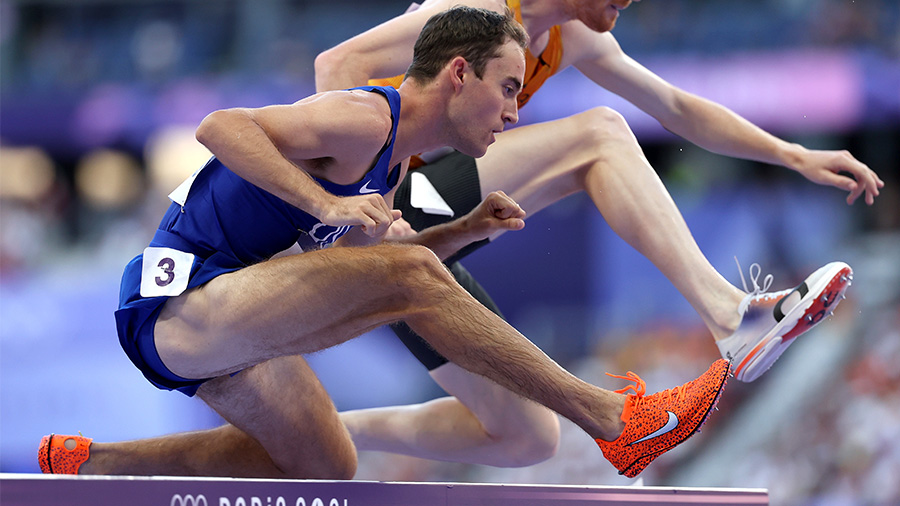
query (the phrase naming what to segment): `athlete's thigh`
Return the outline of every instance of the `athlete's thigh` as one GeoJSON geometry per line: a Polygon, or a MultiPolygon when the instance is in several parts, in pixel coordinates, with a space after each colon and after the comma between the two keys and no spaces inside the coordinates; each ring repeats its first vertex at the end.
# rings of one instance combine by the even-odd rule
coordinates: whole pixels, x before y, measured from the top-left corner
{"type": "Polygon", "coordinates": [[[409,302],[395,295],[398,284],[390,282],[410,247],[385,245],[365,248],[335,248],[277,258],[220,276],[167,302],[155,327],[155,343],[161,359],[171,372],[185,378],[217,377],[278,356],[309,353],[339,344],[368,330],[397,319],[397,313],[409,302]]]}
{"type": "Polygon", "coordinates": [[[583,130],[584,124],[583,119],[577,116],[553,121],[518,127],[497,135],[495,143],[491,145],[485,155],[476,161],[483,197],[492,191],[501,190],[507,193],[530,215],[582,188],[580,170],[586,166],[596,154],[583,130]]]}
{"type": "Polygon", "coordinates": [[[201,386],[196,394],[227,421],[259,442],[280,470],[293,477],[316,477],[331,476],[343,467],[355,466],[355,449],[328,394],[303,357],[294,355],[276,358],[248,368],[232,376],[225,376],[208,381],[201,386]]]}

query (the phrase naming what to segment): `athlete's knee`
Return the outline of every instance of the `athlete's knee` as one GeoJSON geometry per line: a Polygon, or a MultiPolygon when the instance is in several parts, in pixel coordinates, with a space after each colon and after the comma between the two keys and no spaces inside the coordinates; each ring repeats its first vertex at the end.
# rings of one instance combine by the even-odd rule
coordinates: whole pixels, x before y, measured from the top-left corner
{"type": "Polygon", "coordinates": [[[554,413],[549,410],[544,410],[543,414],[540,419],[539,425],[540,435],[534,438],[528,448],[527,458],[531,459],[533,464],[547,460],[556,455],[559,449],[561,438],[561,433],[559,417],[554,413]]]}
{"type": "Polygon", "coordinates": [[[297,476],[301,479],[317,479],[340,480],[348,480],[353,479],[357,471],[358,463],[357,455],[355,451],[346,451],[339,454],[332,454],[320,457],[311,470],[301,473],[305,476],[297,476]]]}
{"type": "Polygon", "coordinates": [[[567,148],[567,154],[577,161],[571,165],[570,169],[583,184],[584,177],[592,170],[601,165],[622,146],[638,146],[637,141],[624,117],[616,111],[608,107],[602,106],[593,108],[561,120],[557,130],[557,135],[568,140],[565,144],[567,148]]]}
{"type": "Polygon", "coordinates": [[[496,460],[491,464],[502,467],[522,467],[537,464],[554,456],[559,448],[561,434],[559,416],[549,409],[517,396],[513,397],[511,393],[501,394],[493,396],[494,407],[487,411],[479,410],[477,416],[486,428],[496,460]]]}
{"type": "Polygon", "coordinates": [[[523,467],[533,465],[547,460],[555,456],[558,451],[560,443],[560,423],[557,415],[549,410],[543,409],[533,413],[521,423],[511,427],[507,433],[498,436],[499,442],[503,448],[501,453],[505,456],[505,462],[497,463],[506,467],[523,467]]]}
{"type": "Polygon", "coordinates": [[[282,478],[289,479],[349,480],[354,478],[358,465],[357,456],[355,452],[342,452],[323,455],[306,455],[298,452],[291,461],[279,465],[283,473],[282,478]]]}
{"type": "Polygon", "coordinates": [[[409,245],[395,248],[390,254],[391,267],[387,273],[390,279],[386,280],[393,283],[400,289],[407,293],[417,292],[424,286],[433,285],[447,285],[456,284],[452,275],[446,267],[434,253],[426,247],[409,245]]]}
{"type": "Polygon", "coordinates": [[[277,448],[268,448],[269,454],[273,462],[282,473],[282,478],[291,479],[313,479],[346,480],[352,479],[356,473],[358,465],[358,459],[355,446],[350,439],[349,434],[333,438],[326,438],[330,443],[321,443],[313,448],[307,445],[301,444],[292,445],[292,440],[290,436],[286,436],[279,444],[277,448]]]}
{"type": "Polygon", "coordinates": [[[602,106],[587,110],[575,116],[582,123],[581,128],[584,135],[592,137],[590,144],[594,145],[605,142],[626,140],[630,141],[634,140],[633,132],[624,117],[618,112],[608,107],[602,106]]]}

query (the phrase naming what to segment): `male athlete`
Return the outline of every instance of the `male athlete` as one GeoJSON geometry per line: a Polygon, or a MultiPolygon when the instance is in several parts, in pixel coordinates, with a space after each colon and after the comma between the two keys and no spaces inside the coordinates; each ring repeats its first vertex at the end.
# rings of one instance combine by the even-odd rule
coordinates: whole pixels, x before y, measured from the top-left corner
{"type": "MultiPolygon", "coordinates": [[[[423,230],[463,215],[491,191],[504,190],[531,215],[574,192],[586,191],[613,230],[642,254],[653,262],[691,303],[710,330],[723,357],[732,360],[736,379],[749,382],[763,374],[795,339],[832,312],[852,279],[850,266],[837,261],[820,268],[794,289],[770,292],[771,276],[765,277],[760,288],[758,265],[751,266],[753,288],[747,293],[727,282],[704,257],[668,192],[648,162],[625,120],[610,108],[600,107],[560,120],[516,128],[499,135],[484,157],[474,158],[458,151],[423,153],[397,191],[395,205],[404,215],[391,229],[423,230]],[[442,198],[445,214],[436,214],[417,202],[433,187],[442,198]]],[[[726,108],[672,86],[623,53],[610,31],[628,0],[429,0],[420,5],[317,56],[316,83],[319,91],[372,83],[393,84],[409,63],[415,38],[424,22],[433,13],[459,3],[500,11],[511,7],[530,35],[523,92],[518,96],[520,107],[553,75],[572,65],[599,85],[629,100],[676,134],[716,153],[786,166],[815,182],[848,190],[848,205],[861,196],[871,205],[883,184],[874,172],[846,152],[810,150],[772,136],[726,108]]],[[[542,461],[554,453],[558,443],[558,427],[555,415],[471,374],[441,356],[402,324],[393,328],[443,389],[453,395],[413,407],[369,409],[341,414],[359,449],[398,452],[426,458],[504,466],[523,466],[542,461]]],[[[487,294],[455,260],[501,234],[502,229],[489,238],[466,248],[449,263],[459,282],[496,313],[497,309],[487,294]]]]}
{"type": "Polygon", "coordinates": [[[517,122],[517,98],[523,78],[526,35],[511,16],[463,6],[436,14],[424,27],[404,84],[399,89],[376,87],[321,93],[289,105],[215,111],[203,119],[196,136],[215,156],[169,196],[173,201],[148,248],[125,267],[116,319],[121,343],[128,356],[154,386],[200,397],[228,422],[216,429],[120,443],[94,443],[84,436],[45,436],[37,452],[42,472],[53,473],[350,479],[356,471],[356,449],[332,402],[301,355],[337,345],[374,328],[401,319],[456,364],[554,410],[584,428],[621,473],[634,477],[659,455],[693,435],[714,408],[729,373],[729,362],[719,359],[698,379],[672,390],[646,396],[642,380],[629,372],[633,394],[604,390],[575,378],[463,290],[440,262],[464,244],[487,237],[500,229],[522,229],[524,212],[503,193],[492,193],[460,221],[415,238],[421,245],[378,244],[398,214],[389,205],[411,155],[446,145],[473,156],[482,156],[506,123],[517,122]],[[301,239],[312,251],[272,258],[301,239]],[[665,423],[677,414],[678,424],[665,423]]]}

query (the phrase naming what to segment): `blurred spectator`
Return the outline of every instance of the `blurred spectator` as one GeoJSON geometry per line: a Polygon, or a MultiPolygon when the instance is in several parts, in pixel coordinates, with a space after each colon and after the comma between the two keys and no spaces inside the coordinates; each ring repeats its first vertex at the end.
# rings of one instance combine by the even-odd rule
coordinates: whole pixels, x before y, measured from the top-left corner
{"type": "Polygon", "coordinates": [[[36,147],[18,148],[0,145],[0,277],[19,269],[34,268],[60,247],[61,223],[70,196],[64,183],[58,178],[55,164],[44,150],[36,147]]]}
{"type": "MultiPolygon", "coordinates": [[[[16,357],[32,356],[16,322],[36,321],[29,338],[77,345],[85,360],[96,359],[98,369],[120,358],[115,347],[105,306],[113,304],[120,266],[143,245],[156,226],[168,193],[210,156],[193,138],[194,127],[208,110],[291,101],[311,93],[314,54],[406,9],[409,1],[389,0],[323,2],[275,0],[112,2],[31,2],[0,0],[0,237],[0,311],[24,307],[15,319],[5,318],[0,344],[16,346],[16,357]],[[60,266],[62,260],[74,264],[80,281],[95,290],[85,293],[60,266]],[[48,313],[78,302],[91,324],[74,315],[48,313]]],[[[734,62],[751,53],[767,69],[778,53],[823,46],[857,72],[850,81],[853,103],[833,105],[854,112],[853,122],[827,131],[813,120],[795,136],[817,134],[822,144],[850,147],[889,184],[873,207],[834,212],[841,199],[833,194],[797,191],[789,176],[773,177],[762,166],[734,165],[699,150],[685,151],[666,136],[642,142],[716,266],[730,266],[736,252],[760,262],[787,286],[792,274],[856,248],[871,276],[896,267],[900,203],[897,138],[900,127],[900,4],[894,0],[737,0],[726,2],[670,0],[634,4],[614,35],[631,55],[655,57],[678,68],[699,68],[708,56],[734,62]],[[875,230],[890,245],[882,251],[858,245],[865,232],[875,230]],[[730,182],[737,171],[748,171],[755,182],[739,187],[730,182]]],[[[717,486],[769,487],[772,506],[854,505],[900,505],[900,296],[894,291],[858,283],[848,295],[867,305],[846,338],[855,340],[841,365],[804,405],[804,430],[794,430],[797,419],[773,421],[786,428],[735,461],[731,481],[717,486]]],[[[683,302],[628,274],[627,249],[604,238],[570,268],[608,289],[585,290],[583,305],[521,304],[521,292],[503,311],[529,319],[528,335],[547,348],[574,336],[565,322],[592,321],[583,342],[563,353],[580,361],[566,365],[586,380],[614,389],[624,385],[603,373],[639,372],[653,391],[688,380],[717,356],[706,331],[662,310],[683,302]],[[623,272],[604,273],[591,264],[611,255],[623,272]],[[628,290],[641,288],[639,301],[628,290]]],[[[558,457],[525,469],[502,469],[435,462],[384,454],[361,455],[359,479],[630,485],[604,461],[595,445],[565,421],[558,457]]],[[[732,414],[760,388],[731,384],[705,432],[643,473],[644,484],[667,484],[677,470],[709,455],[714,436],[733,422],[732,414]]],[[[3,471],[20,471],[33,463],[32,440],[15,442],[7,432],[2,443],[29,450],[3,454],[3,471]]],[[[742,84],[739,98],[755,105],[757,81],[742,74],[699,85],[727,88],[742,84]]],[[[552,109],[557,113],[581,97],[569,95],[552,109]]],[[[115,391],[117,384],[101,385],[90,376],[82,384],[115,391]]],[[[820,78],[813,60],[808,67],[811,83],[820,78]]],[[[562,227],[571,217],[547,221],[562,227]]],[[[4,390],[14,382],[4,375],[4,390]]]]}

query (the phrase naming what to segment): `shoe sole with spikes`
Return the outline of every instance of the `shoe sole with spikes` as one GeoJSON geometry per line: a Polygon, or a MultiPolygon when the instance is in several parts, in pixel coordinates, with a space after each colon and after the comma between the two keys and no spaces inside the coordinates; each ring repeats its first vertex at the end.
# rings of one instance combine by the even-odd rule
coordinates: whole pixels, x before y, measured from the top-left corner
{"type": "MultiPolygon", "coordinates": [[[[755,342],[746,343],[731,357],[734,361],[734,375],[739,381],[752,382],[768,370],[786,349],[793,343],[795,338],[809,331],[833,313],[853,279],[852,269],[845,262],[832,262],[818,269],[792,290],[786,290],[772,300],[773,306],[770,315],[774,317],[774,325],[755,342]],[[785,313],[783,305],[795,293],[799,295],[799,300],[785,313]],[[741,352],[749,347],[745,355],[741,352]]],[[[744,318],[747,319],[752,308],[744,318]]]]}

